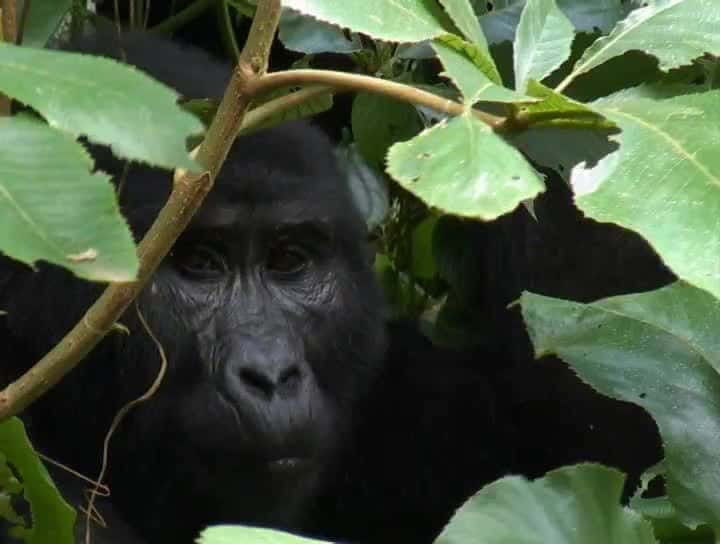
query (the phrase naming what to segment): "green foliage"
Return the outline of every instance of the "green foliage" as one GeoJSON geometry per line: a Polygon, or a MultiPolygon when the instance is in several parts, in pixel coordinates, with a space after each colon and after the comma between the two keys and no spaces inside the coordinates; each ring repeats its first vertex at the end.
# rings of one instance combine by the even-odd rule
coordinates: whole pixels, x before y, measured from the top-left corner
{"type": "Polygon", "coordinates": [[[202,532],[198,540],[198,544],[314,544],[322,544],[323,541],[301,537],[278,531],[258,528],[225,525],[207,528],[202,532]]]}
{"type": "Polygon", "coordinates": [[[515,87],[521,90],[525,89],[529,80],[542,80],[554,71],[569,57],[574,36],[574,30],[572,24],[557,6],[554,0],[529,0],[522,14],[516,34],[514,46],[514,57],[515,87]]]}
{"type": "Polygon", "coordinates": [[[200,121],[176,105],[177,94],[173,91],[135,70],[112,60],[71,53],[21,47],[0,42],[0,90],[39,112],[51,126],[74,135],[85,135],[95,142],[112,145],[114,152],[120,156],[166,167],[197,168],[187,155],[185,144],[187,137],[203,131],[200,121]]]}
{"type": "Polygon", "coordinates": [[[570,364],[581,378],[606,395],[640,405],[650,413],[657,423],[665,445],[665,476],[669,498],[680,514],[682,521],[690,525],[705,523],[716,528],[720,527],[720,473],[717,469],[717,453],[720,448],[720,348],[717,332],[720,328],[720,302],[701,290],[682,283],[648,293],[614,297],[591,304],[582,304],[526,293],[520,301],[529,333],[538,355],[554,353],[570,364]]]}
{"type": "Polygon", "coordinates": [[[565,544],[605,544],[610,543],[635,544],[655,544],[652,526],[637,514],[619,506],[625,476],[618,471],[597,465],[587,464],[551,471],[543,478],[530,482],[521,477],[506,477],[486,486],[462,507],[436,541],[437,544],[464,544],[475,542],[486,544],[538,544],[542,543],[565,544]]]}
{"type": "Polygon", "coordinates": [[[380,40],[415,42],[439,36],[447,31],[445,18],[441,7],[437,3],[423,0],[394,0],[390,2],[386,0],[355,0],[338,2],[323,0],[283,0],[283,6],[308,14],[321,21],[348,28],[380,40]]]}
{"type": "Polygon", "coordinates": [[[716,143],[720,137],[720,91],[713,91],[686,95],[664,100],[637,99],[630,90],[593,103],[596,109],[615,122],[623,131],[616,137],[620,145],[618,151],[601,160],[594,168],[580,170],[570,179],[575,191],[577,205],[588,215],[600,221],[610,221],[634,230],[643,235],[660,254],[665,262],[679,277],[720,297],[720,230],[718,220],[720,209],[720,163],[716,143]]]}
{"type": "Polygon", "coordinates": [[[543,190],[543,185],[538,175],[517,150],[508,144],[487,125],[468,113],[448,121],[441,123],[406,142],[395,144],[388,154],[388,172],[403,186],[431,206],[447,213],[468,217],[491,220],[514,209],[521,201],[533,197],[543,190]]]}
{"type": "Polygon", "coordinates": [[[452,81],[463,96],[465,104],[472,105],[481,100],[503,102],[509,102],[527,100],[524,96],[504,87],[500,84],[500,77],[491,57],[485,54],[477,45],[466,42],[453,35],[445,35],[435,41],[433,47],[445,69],[444,75],[452,81]]]}
{"type": "MultiPolygon", "coordinates": [[[[55,0],[51,2],[31,2],[26,24],[24,28],[23,41],[23,45],[34,47],[43,47],[56,32],[61,22],[67,14],[72,5],[72,0],[55,0]]],[[[24,0],[27,2],[31,0],[24,0]]]]}
{"type": "Polygon", "coordinates": [[[99,173],[91,173],[92,162],[84,148],[70,137],[29,116],[0,118],[0,250],[29,265],[41,259],[63,266],[81,277],[96,280],[128,281],[133,279],[137,270],[137,261],[132,237],[119,211],[114,192],[107,176],[99,173]]]}
{"type": "Polygon", "coordinates": [[[42,463],[30,444],[22,422],[15,417],[0,423],[0,515],[13,525],[13,534],[31,544],[71,544],[73,540],[73,529],[76,517],[75,512],[62,498],[42,463]],[[30,506],[32,521],[30,527],[25,527],[21,518],[14,512],[10,503],[11,496],[21,493],[30,506]]]}

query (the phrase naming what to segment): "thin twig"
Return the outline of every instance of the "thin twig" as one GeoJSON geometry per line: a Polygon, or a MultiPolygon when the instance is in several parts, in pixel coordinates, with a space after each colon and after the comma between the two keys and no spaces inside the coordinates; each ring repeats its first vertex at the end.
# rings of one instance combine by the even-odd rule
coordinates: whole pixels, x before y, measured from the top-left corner
{"type": "MultiPolygon", "coordinates": [[[[284,86],[325,85],[340,90],[347,90],[379,94],[402,101],[425,106],[444,113],[455,116],[460,115],[468,111],[468,106],[436,95],[411,86],[370,76],[333,71],[306,69],[298,69],[268,74],[250,83],[247,91],[254,96],[260,96],[270,91],[284,86]]],[[[505,118],[476,110],[472,110],[475,116],[494,128],[499,128],[503,126],[505,118]]]]}
{"type": "MultiPolygon", "coordinates": [[[[88,500],[87,513],[97,512],[95,502],[100,490],[104,487],[103,482],[108,465],[109,447],[110,441],[119,426],[130,410],[153,397],[162,383],[166,374],[168,363],[165,351],[161,343],[149,326],[137,303],[135,306],[138,317],[144,329],[155,345],[160,358],[160,367],[154,380],[148,389],[139,397],[122,406],[115,416],[103,441],[101,469],[96,480],[97,484],[92,489],[88,500]]],[[[91,516],[87,515],[85,525],[85,544],[90,544],[90,528],[91,516]]]]}
{"type": "Polygon", "coordinates": [[[215,3],[216,0],[196,0],[184,8],[179,12],[166,19],[162,22],[149,29],[153,32],[164,34],[171,34],[175,31],[184,26],[196,18],[215,3]]]}
{"type": "Polygon", "coordinates": [[[270,118],[311,100],[317,97],[333,93],[332,89],[328,87],[318,86],[312,86],[271,100],[249,111],[246,115],[239,134],[244,134],[255,129],[270,118]]]}

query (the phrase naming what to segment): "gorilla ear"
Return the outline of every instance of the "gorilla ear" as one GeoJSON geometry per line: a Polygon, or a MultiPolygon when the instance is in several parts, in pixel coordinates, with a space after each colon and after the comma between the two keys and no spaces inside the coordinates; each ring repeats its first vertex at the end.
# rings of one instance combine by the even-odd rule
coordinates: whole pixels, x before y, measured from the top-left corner
{"type": "Polygon", "coordinates": [[[348,185],[353,202],[356,208],[365,222],[369,233],[382,223],[386,216],[389,208],[389,196],[386,181],[382,174],[378,172],[363,159],[355,144],[343,145],[336,148],[336,156],[339,167],[348,185]]]}

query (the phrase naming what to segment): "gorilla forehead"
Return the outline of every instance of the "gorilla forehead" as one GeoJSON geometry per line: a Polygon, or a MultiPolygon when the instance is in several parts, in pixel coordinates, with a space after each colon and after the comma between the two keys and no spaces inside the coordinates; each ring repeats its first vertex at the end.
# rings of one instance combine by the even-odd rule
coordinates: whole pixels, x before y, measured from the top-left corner
{"type": "Polygon", "coordinates": [[[316,130],[308,130],[306,123],[296,122],[242,137],[234,145],[216,181],[215,186],[198,214],[196,223],[236,224],[252,218],[254,222],[278,225],[286,222],[321,221],[341,230],[348,230],[358,237],[365,226],[353,202],[347,181],[339,172],[331,144],[323,134],[316,130]]]}

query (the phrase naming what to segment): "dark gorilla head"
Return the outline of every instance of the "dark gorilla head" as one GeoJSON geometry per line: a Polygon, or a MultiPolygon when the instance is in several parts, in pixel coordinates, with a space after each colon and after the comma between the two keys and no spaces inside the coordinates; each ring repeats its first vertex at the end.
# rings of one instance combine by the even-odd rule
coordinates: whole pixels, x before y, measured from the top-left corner
{"type": "MultiPolygon", "coordinates": [[[[234,146],[210,196],[137,301],[121,320],[130,333],[113,331],[70,376],[29,410],[31,432],[40,451],[92,477],[97,476],[102,440],[119,408],[148,389],[162,363],[156,346],[136,315],[140,310],[167,355],[168,373],[152,399],[132,410],[111,441],[108,478],[113,504],[135,528],[154,542],[188,542],[206,523],[237,522],[293,527],[349,428],[354,401],[363,394],[386,349],[381,297],[373,276],[365,225],[334,162],[332,146],[320,133],[298,122],[241,138],[234,146]]],[[[54,267],[42,266],[37,273],[0,259],[0,307],[9,313],[0,320],[0,344],[9,348],[4,364],[13,364],[16,373],[42,356],[78,319],[100,289],[54,267]]],[[[138,238],[146,231],[169,193],[171,174],[140,166],[130,168],[121,198],[124,212],[138,238]]],[[[117,170],[105,151],[94,150],[100,168],[117,170]]]]}

